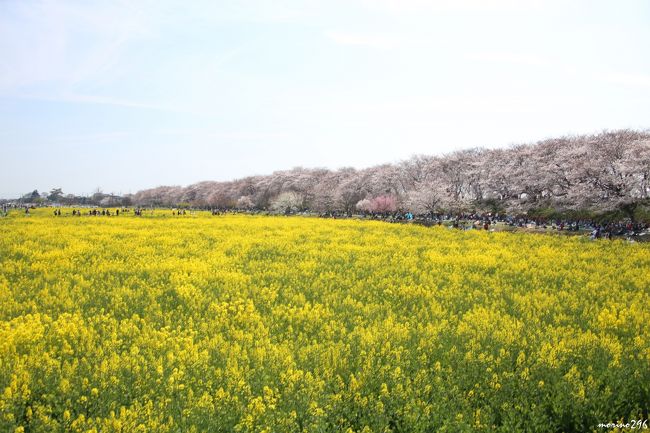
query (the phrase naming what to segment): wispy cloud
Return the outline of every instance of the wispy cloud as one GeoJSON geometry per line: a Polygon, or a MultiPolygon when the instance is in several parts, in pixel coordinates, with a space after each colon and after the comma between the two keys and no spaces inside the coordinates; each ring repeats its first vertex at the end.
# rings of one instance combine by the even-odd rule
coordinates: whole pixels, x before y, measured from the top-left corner
{"type": "Polygon", "coordinates": [[[146,16],[135,11],[124,2],[75,4],[42,0],[33,2],[10,2],[0,5],[0,49],[5,67],[0,67],[0,91],[9,91],[40,83],[55,83],[59,86],[69,87],[88,80],[105,80],[114,78],[113,66],[118,60],[129,41],[147,34],[148,24],[146,16]]]}
{"type": "Polygon", "coordinates": [[[627,86],[630,87],[650,89],[650,74],[636,73],[611,73],[607,74],[601,75],[601,80],[609,83],[627,86]]]}
{"type": "Polygon", "coordinates": [[[139,136],[161,136],[191,138],[194,142],[219,141],[221,140],[239,142],[255,142],[290,138],[292,136],[285,132],[270,132],[260,131],[256,132],[246,131],[218,131],[206,129],[170,129],[163,128],[149,130],[145,132],[139,131],[110,131],[93,133],[53,136],[48,140],[53,142],[74,144],[89,143],[95,143],[128,139],[139,136]]]}
{"type": "Polygon", "coordinates": [[[291,134],[284,132],[250,131],[218,131],[203,129],[160,129],[154,132],[159,135],[191,137],[198,137],[204,139],[231,140],[234,141],[260,141],[278,139],[285,139],[291,137],[291,134]]]}
{"type": "Polygon", "coordinates": [[[516,0],[359,0],[366,8],[374,10],[381,10],[391,13],[419,13],[452,12],[502,12],[534,9],[538,9],[542,7],[544,2],[540,0],[530,0],[526,1],[516,0]]]}
{"type": "Polygon", "coordinates": [[[379,49],[394,49],[405,43],[404,39],[394,35],[382,34],[373,34],[338,31],[327,31],[325,34],[326,37],[336,43],[341,45],[369,47],[379,49]]]}
{"type": "Polygon", "coordinates": [[[103,96],[67,93],[56,95],[21,95],[12,95],[12,98],[39,101],[82,104],[107,105],[125,108],[143,109],[189,114],[197,114],[202,115],[208,113],[185,109],[179,106],[175,106],[124,99],[103,96]]]}
{"type": "Polygon", "coordinates": [[[125,131],[111,131],[107,132],[102,132],[87,134],[69,135],[52,137],[50,141],[66,143],[86,143],[84,142],[94,143],[124,139],[133,135],[133,133],[125,131]]]}
{"type": "Polygon", "coordinates": [[[467,58],[471,60],[484,62],[501,63],[529,66],[545,66],[549,64],[548,60],[540,56],[529,53],[522,53],[503,51],[483,51],[469,54],[467,58]]]}

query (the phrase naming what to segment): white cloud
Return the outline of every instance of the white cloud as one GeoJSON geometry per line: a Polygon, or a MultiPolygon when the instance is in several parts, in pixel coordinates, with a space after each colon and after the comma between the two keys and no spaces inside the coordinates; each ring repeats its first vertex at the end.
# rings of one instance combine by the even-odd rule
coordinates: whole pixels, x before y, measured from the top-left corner
{"type": "Polygon", "coordinates": [[[393,35],[381,34],[373,34],[338,31],[329,31],[325,33],[326,37],[336,43],[341,45],[356,46],[362,46],[380,49],[391,49],[399,47],[405,43],[404,39],[393,35]]]}
{"type": "Polygon", "coordinates": [[[41,83],[55,83],[66,88],[87,80],[110,79],[112,67],[117,61],[124,46],[132,39],[146,35],[148,27],[146,16],[124,3],[117,2],[106,4],[97,3],[75,4],[44,0],[37,2],[0,4],[0,54],[3,60],[0,70],[0,91],[6,91],[41,83]]]}
{"type": "Polygon", "coordinates": [[[69,135],[54,137],[50,139],[55,142],[70,143],[91,143],[120,140],[132,136],[132,133],[124,131],[112,131],[110,132],[101,132],[89,134],[69,135]]]}
{"type": "Polygon", "coordinates": [[[220,140],[245,141],[261,141],[279,139],[286,139],[291,137],[291,134],[283,132],[249,131],[215,131],[200,129],[161,129],[154,132],[160,135],[173,136],[182,136],[198,138],[205,140],[211,140],[215,139],[220,140]]]}
{"type": "Polygon", "coordinates": [[[537,10],[541,8],[544,3],[540,0],[360,0],[363,5],[368,9],[384,11],[390,13],[413,13],[458,12],[502,12],[526,10],[537,10]]]}
{"type": "Polygon", "coordinates": [[[107,105],[128,108],[132,108],[183,113],[205,114],[191,111],[175,106],[151,103],[134,100],[123,99],[103,96],[68,93],[53,95],[12,95],[13,98],[40,101],[84,104],[107,105]]]}
{"type": "Polygon", "coordinates": [[[612,73],[610,74],[606,74],[601,76],[601,80],[609,83],[627,86],[629,87],[642,88],[650,89],[650,74],[626,73],[612,73]]]}
{"type": "Polygon", "coordinates": [[[545,66],[549,64],[548,60],[540,56],[529,53],[521,53],[502,51],[485,51],[468,54],[468,59],[477,61],[514,64],[529,66],[545,66]]]}

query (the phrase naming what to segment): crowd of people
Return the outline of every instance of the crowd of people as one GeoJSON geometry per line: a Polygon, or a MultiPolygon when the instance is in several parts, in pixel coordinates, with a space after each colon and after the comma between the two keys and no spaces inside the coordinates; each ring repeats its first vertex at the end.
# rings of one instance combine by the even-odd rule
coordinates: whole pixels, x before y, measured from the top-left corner
{"type": "MultiPolygon", "coordinates": [[[[495,213],[438,213],[414,214],[408,211],[384,212],[362,212],[358,214],[336,211],[328,211],[316,215],[322,218],[349,218],[354,217],[396,223],[414,223],[426,226],[445,225],[451,228],[462,230],[470,230],[481,229],[487,231],[494,230],[497,224],[503,227],[562,232],[588,233],[591,239],[613,239],[617,237],[624,237],[630,240],[637,235],[650,232],[650,224],[645,222],[621,221],[603,221],[579,219],[569,219],[534,217],[523,215],[517,216],[495,213]]],[[[78,209],[72,209],[71,216],[117,216],[129,214],[136,216],[143,216],[147,210],[151,216],[155,210],[138,207],[132,208],[125,207],[117,209],[105,209],[94,208],[82,210],[78,209]]],[[[240,209],[232,209],[212,208],[208,210],[213,217],[232,213],[260,214],[269,212],[240,209]]],[[[180,209],[172,208],[171,212],[172,216],[196,216],[195,210],[180,209]]],[[[9,210],[16,207],[4,203],[1,208],[2,216],[8,215],[9,210]]],[[[61,208],[56,208],[52,211],[54,216],[58,217],[63,215],[61,208]]],[[[307,212],[300,212],[290,211],[284,215],[311,214],[307,212]]],[[[30,216],[30,210],[35,207],[25,206],[24,213],[30,216]]]]}
{"type": "MultiPolygon", "coordinates": [[[[123,215],[130,212],[130,208],[125,208],[110,210],[112,209],[100,209],[94,208],[87,211],[87,213],[82,213],[82,211],[78,209],[72,209],[72,216],[80,216],[84,215],[91,216],[119,216],[121,211],[123,215]]],[[[54,216],[62,216],[61,208],[56,208],[53,212],[54,216]]],[[[139,210],[137,208],[134,212],[138,214],[139,210]]],[[[28,208],[26,208],[26,212],[28,212],[28,208]]]]}

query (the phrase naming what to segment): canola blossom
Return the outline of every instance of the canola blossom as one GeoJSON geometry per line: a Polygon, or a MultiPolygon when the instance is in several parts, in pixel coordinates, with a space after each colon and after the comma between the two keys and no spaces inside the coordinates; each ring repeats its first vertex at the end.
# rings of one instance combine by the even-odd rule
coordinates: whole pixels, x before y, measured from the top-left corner
{"type": "Polygon", "coordinates": [[[557,236],[450,230],[367,221],[232,215],[172,217],[169,211],[112,217],[52,217],[50,211],[38,210],[28,217],[16,212],[0,220],[0,432],[513,432],[598,431],[597,424],[647,418],[650,401],[650,245],[557,236]]]}

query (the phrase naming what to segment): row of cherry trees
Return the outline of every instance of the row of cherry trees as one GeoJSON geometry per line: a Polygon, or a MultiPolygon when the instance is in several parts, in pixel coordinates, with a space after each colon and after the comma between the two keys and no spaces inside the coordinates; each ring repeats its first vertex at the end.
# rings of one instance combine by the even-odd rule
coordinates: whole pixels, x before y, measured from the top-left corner
{"type": "Polygon", "coordinates": [[[611,211],[617,209],[631,216],[637,207],[647,202],[650,196],[650,131],[619,130],[593,135],[563,137],[502,149],[475,149],[459,151],[442,156],[416,156],[395,164],[387,164],[365,169],[342,168],[338,170],[297,168],[262,176],[254,176],[227,182],[202,182],[185,187],[167,186],[140,191],[133,198],[136,205],[176,206],[182,203],[195,206],[248,209],[332,211],[351,213],[359,211],[390,212],[398,209],[411,211],[416,214],[481,210],[521,213],[535,209],[611,211]]]}

